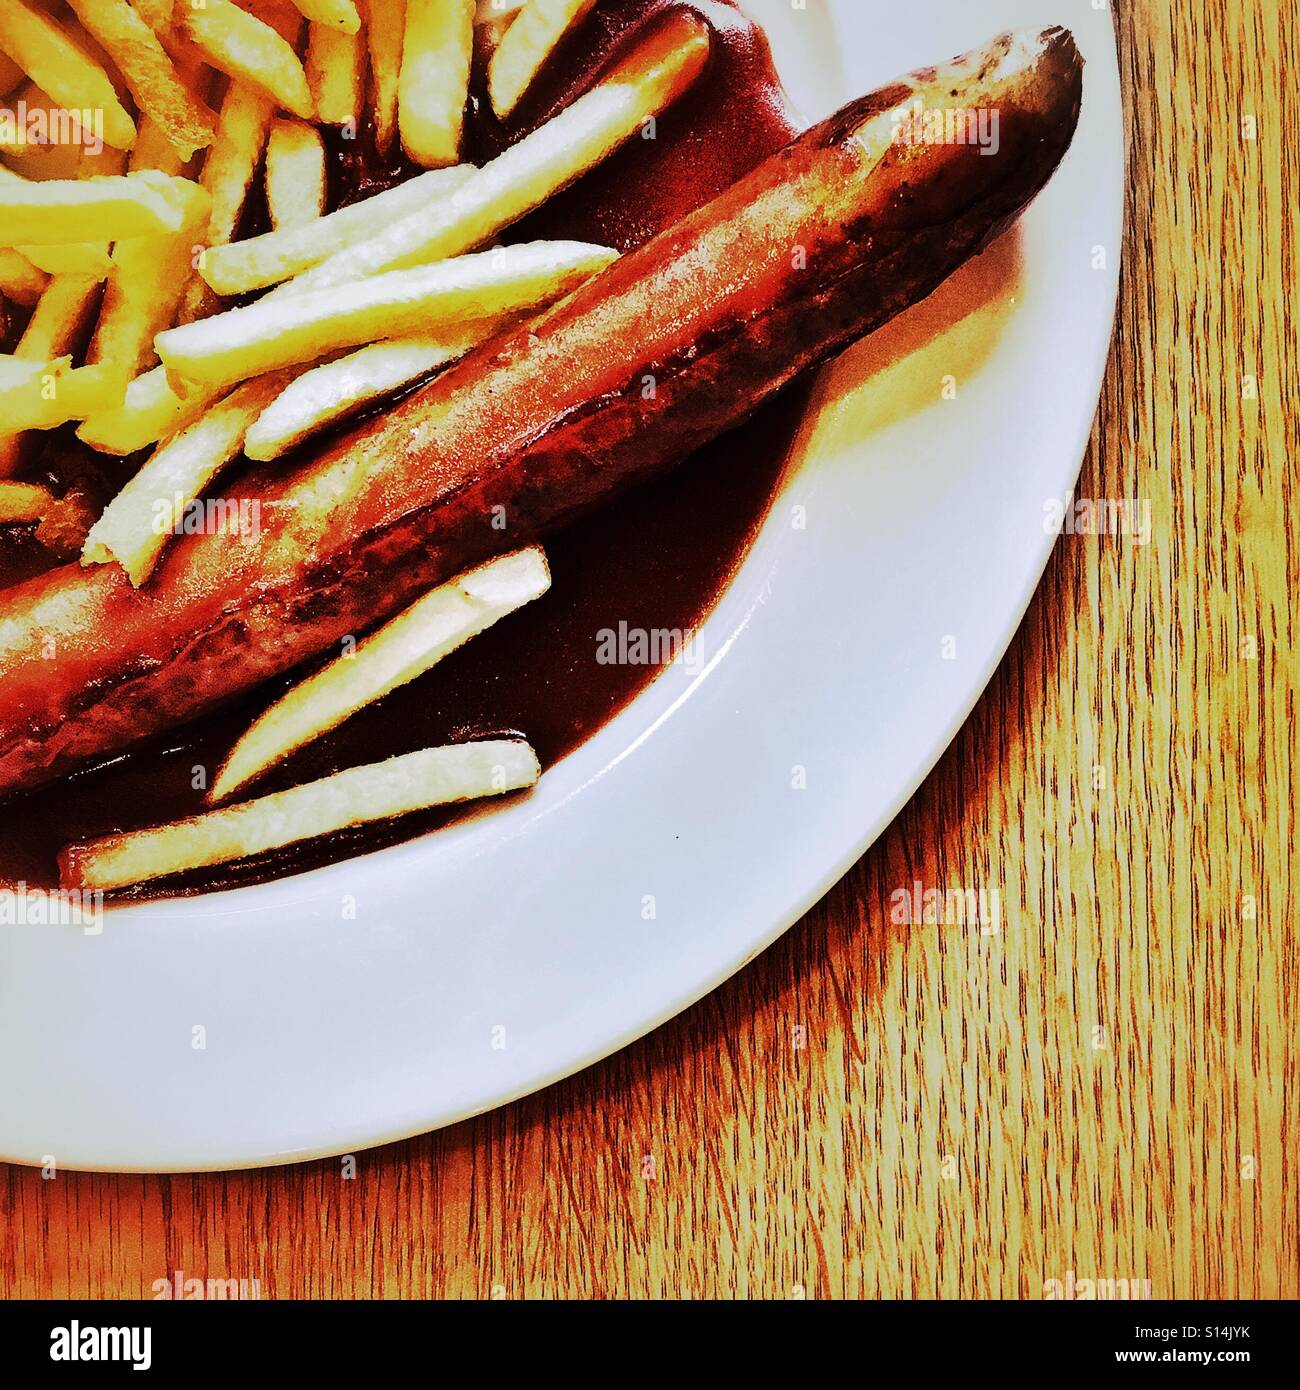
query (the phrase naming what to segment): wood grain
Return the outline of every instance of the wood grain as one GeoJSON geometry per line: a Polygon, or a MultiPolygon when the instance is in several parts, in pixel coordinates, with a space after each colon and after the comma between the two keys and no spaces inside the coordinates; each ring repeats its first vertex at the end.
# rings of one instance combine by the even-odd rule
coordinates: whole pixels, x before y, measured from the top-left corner
{"type": "Polygon", "coordinates": [[[1300,25],[1294,7],[1269,0],[1141,0],[1118,17],[1130,134],[1129,232],[1118,335],[1079,496],[1152,500],[1152,541],[1064,537],[1013,649],[965,730],[889,833],[814,913],[748,970],[691,1011],[602,1066],[505,1110],[430,1137],[359,1156],[351,1179],[338,1161],[225,1177],[58,1176],[8,1168],[0,1179],[0,1287],[11,1296],[145,1295],[168,1273],[259,1279],[263,1297],[1041,1296],[1050,1278],[1149,1278],[1155,1297],[1299,1295],[1297,986],[1294,922],[1297,720],[1295,469],[1297,422],[1295,91],[1300,25]],[[1006,926],[997,934],[890,923],[891,893],[910,883],[999,885],[1006,926]]]}

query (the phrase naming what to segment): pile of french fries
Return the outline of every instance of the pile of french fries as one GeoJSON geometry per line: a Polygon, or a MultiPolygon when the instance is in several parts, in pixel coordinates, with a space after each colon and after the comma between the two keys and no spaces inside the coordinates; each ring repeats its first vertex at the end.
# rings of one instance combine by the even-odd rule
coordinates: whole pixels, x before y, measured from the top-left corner
{"type": "MultiPolygon", "coordinates": [[[[485,64],[488,97],[503,120],[513,114],[558,45],[598,0],[0,0],[0,110],[42,113],[45,130],[81,130],[77,142],[36,144],[0,121],[0,332],[11,333],[0,356],[0,525],[42,523],[64,505],[56,535],[85,565],[118,564],[136,587],[147,583],[174,536],[157,525],[158,507],[196,502],[238,459],[278,460],[330,425],[451,364],[483,341],[539,312],[606,267],[618,253],[581,242],[498,244],[505,230],[647,128],[696,79],[708,59],[709,31],[689,15],[662,24],[570,106],[479,168],[461,157],[472,65],[485,64]],[[97,517],[22,476],[40,454],[40,433],[64,426],[92,451],[144,461],[97,517]],[[350,206],[329,210],[325,130],[355,139],[368,122],[381,154],[399,149],[426,172],[350,206]],[[260,178],[270,229],[242,238],[251,193],[260,178]]],[[[280,702],[235,750],[210,794],[222,800],[351,711],[418,673],[495,617],[539,595],[544,557],[530,551],[451,582],[280,702]]],[[[289,815],[277,803],[258,820],[255,801],[182,835],[169,827],[68,850],[64,872],[81,887],[108,887],[267,849],[266,824],[331,829],[336,812],[289,815]]],[[[431,787],[424,805],[515,788],[525,764],[507,750],[510,774],[466,792],[475,760],[431,787]]]]}

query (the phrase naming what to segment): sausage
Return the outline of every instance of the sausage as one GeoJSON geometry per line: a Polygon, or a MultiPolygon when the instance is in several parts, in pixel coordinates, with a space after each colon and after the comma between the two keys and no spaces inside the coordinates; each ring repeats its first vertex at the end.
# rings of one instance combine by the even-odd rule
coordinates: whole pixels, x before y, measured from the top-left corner
{"type": "MultiPolygon", "coordinates": [[[[1069,32],[1057,28],[1008,34],[942,68],[925,69],[852,103],[798,138],[715,200],[609,268],[540,318],[487,344],[390,410],[315,451],[290,470],[253,470],[237,485],[242,507],[255,504],[259,530],[177,538],[147,584],[135,590],[117,565],[59,568],[0,594],[0,796],[25,790],[189,720],[381,621],[463,567],[547,534],[741,422],[784,385],[927,295],[1013,221],[1044,186],[1069,147],[1081,108],[1082,62],[1069,32]],[[985,113],[986,143],[930,143],[921,110],[985,113]]],[[[948,139],[976,125],[953,119],[948,139]]]]}

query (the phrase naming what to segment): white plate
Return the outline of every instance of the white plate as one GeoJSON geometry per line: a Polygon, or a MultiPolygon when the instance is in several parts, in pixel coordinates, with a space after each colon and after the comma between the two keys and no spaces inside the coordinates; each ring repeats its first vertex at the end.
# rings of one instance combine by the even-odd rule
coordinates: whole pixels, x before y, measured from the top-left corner
{"type": "Polygon", "coordinates": [[[802,457],[742,569],[700,636],[704,672],[674,668],[594,739],[548,774],[531,800],[404,846],[266,886],[112,913],[98,938],[70,929],[0,927],[0,1155],[79,1168],[173,1170],[241,1167],[344,1152],[432,1129],[542,1087],[618,1049],[692,1003],[769,945],[849,868],[912,794],[967,716],[1016,630],[1054,542],[1043,526],[1045,502],[1071,491],[1090,427],[1111,331],[1120,250],[1123,158],[1118,78],[1110,11],[1087,0],[918,0],[907,6],[751,0],[798,106],[811,120],[904,70],[953,55],[1012,25],[1069,23],[1088,62],[1082,125],[1066,162],[1016,234],[988,253],[992,261],[853,352],[833,370],[799,447],[802,457]],[[973,289],[991,278],[1017,281],[997,305],[960,318],[973,289]],[[957,376],[956,400],[939,399],[944,374],[957,376]],[[807,508],[807,530],[791,526],[793,506],[807,508]],[[807,790],[791,789],[794,766],[806,768],[807,790]]]}

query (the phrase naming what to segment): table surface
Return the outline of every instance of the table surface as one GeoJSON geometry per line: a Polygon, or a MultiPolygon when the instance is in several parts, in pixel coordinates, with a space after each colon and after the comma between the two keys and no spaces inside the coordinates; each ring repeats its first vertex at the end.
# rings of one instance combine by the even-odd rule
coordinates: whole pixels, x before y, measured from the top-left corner
{"type": "Polygon", "coordinates": [[[1130,133],[1129,228],[1118,335],[1078,496],[1151,499],[1151,544],[1081,536],[1063,538],[1015,644],[969,724],[892,829],[807,919],[727,986],[623,1054],[533,1098],[441,1133],[340,1161],[230,1176],[142,1177],[0,1171],[0,1291],[11,1296],[150,1296],[157,1278],[257,1278],[261,1296],[1042,1297],[1049,1280],[1144,1279],[1154,1297],[1296,1297],[1300,1292],[1298,1183],[1297,959],[1291,945],[1298,664],[1290,599],[1300,586],[1294,530],[1299,348],[1294,319],[1300,148],[1283,125],[1300,32],[1294,7],[1274,0],[1138,0],[1117,17],[1130,133]],[[1001,882],[1007,910],[1032,929],[990,935],[890,925],[890,893],[911,883],[1001,882]]]}

